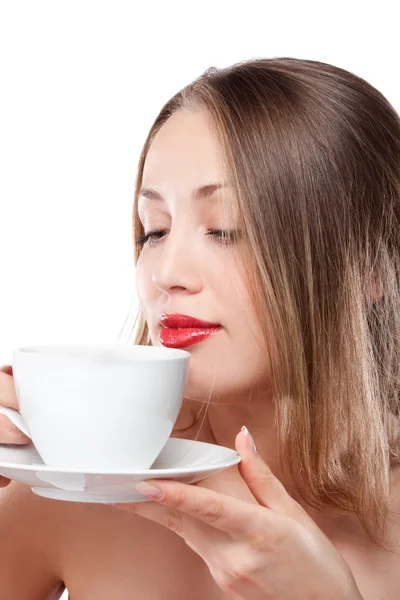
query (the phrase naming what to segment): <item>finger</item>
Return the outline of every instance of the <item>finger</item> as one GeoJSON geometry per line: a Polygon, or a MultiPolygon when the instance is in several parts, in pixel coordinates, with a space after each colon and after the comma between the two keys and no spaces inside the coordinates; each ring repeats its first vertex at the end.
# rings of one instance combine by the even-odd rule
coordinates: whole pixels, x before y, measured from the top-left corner
{"type": "Polygon", "coordinates": [[[1,367],[0,366],[0,371],[2,371],[8,374],[9,375],[13,375],[13,369],[12,365],[6,365],[1,367]]]}
{"type": "MultiPolygon", "coordinates": [[[[171,509],[180,511],[197,519],[204,523],[229,534],[234,538],[246,541],[260,535],[260,527],[268,529],[269,524],[273,528],[272,514],[267,509],[260,514],[260,507],[210,489],[189,485],[174,481],[156,480],[145,482],[146,486],[153,484],[163,491],[163,498],[153,499],[158,503],[171,509]]],[[[138,490],[146,495],[143,487],[138,490]]]]}
{"type": "Polygon", "coordinates": [[[19,407],[15,389],[12,367],[7,365],[0,368],[0,404],[7,407],[13,408],[18,410],[19,407]]]}
{"type": "Polygon", "coordinates": [[[133,514],[136,514],[170,529],[182,537],[183,537],[183,531],[182,514],[177,511],[170,510],[169,508],[153,502],[133,502],[131,503],[120,503],[110,505],[120,510],[133,514]]]}
{"type": "Polygon", "coordinates": [[[288,493],[283,485],[273,473],[269,467],[259,454],[254,452],[252,438],[248,438],[242,429],[235,438],[235,445],[237,452],[241,455],[242,459],[238,466],[239,471],[254,497],[262,506],[285,513],[290,512],[295,504],[294,500],[288,493]]]}
{"type": "Polygon", "coordinates": [[[0,413],[0,444],[27,444],[31,443],[31,439],[24,434],[4,415],[0,413]]]}

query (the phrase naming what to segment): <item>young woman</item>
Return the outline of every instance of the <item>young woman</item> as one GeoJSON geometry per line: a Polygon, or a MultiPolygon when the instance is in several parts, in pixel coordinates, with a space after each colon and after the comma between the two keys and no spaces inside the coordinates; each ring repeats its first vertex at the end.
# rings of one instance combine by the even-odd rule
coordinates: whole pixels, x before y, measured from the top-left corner
{"type": "MultiPolygon", "coordinates": [[[[320,62],[285,58],[247,61],[222,70],[210,69],[171,99],[162,109],[147,137],[139,164],[134,207],[137,289],[141,307],[134,343],[184,347],[192,354],[184,403],[172,435],[237,448],[243,459],[241,464],[193,485],[162,482],[163,497],[152,502],[112,506],[51,501],[33,495],[28,487],[13,482],[2,490],[0,513],[0,597],[33,600],[59,597],[65,583],[73,600],[145,598],[275,600],[335,599],[396,600],[400,586],[400,422],[399,418],[400,270],[400,118],[385,98],[368,83],[347,71],[320,62]],[[240,431],[244,424],[252,432],[257,451],[240,431]],[[204,322],[188,329],[191,318],[204,322]]],[[[0,404],[17,406],[10,367],[0,374],[0,404]]],[[[1,442],[27,443],[0,417],[1,442]]]]}

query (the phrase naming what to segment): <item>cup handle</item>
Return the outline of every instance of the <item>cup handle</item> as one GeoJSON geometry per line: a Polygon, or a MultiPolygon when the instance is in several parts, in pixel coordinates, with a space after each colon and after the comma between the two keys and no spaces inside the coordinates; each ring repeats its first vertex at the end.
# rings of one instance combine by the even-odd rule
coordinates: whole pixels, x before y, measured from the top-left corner
{"type": "Polygon", "coordinates": [[[4,414],[19,430],[27,436],[31,437],[28,429],[19,411],[9,407],[0,406],[0,413],[4,414]]]}

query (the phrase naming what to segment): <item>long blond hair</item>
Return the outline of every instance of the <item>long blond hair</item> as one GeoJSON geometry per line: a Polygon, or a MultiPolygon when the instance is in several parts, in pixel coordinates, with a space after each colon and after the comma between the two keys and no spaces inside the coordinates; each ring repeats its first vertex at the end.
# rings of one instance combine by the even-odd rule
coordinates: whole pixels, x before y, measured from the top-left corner
{"type": "MultiPolygon", "coordinates": [[[[288,58],[248,60],[223,69],[211,68],[170,99],[161,110],[147,137],[139,160],[133,215],[134,240],[144,233],[137,215],[137,203],[147,151],[155,135],[170,116],[180,109],[205,110],[223,154],[225,172],[234,190],[248,250],[243,256],[254,302],[266,340],[274,338],[272,378],[281,467],[289,475],[302,499],[315,508],[329,507],[345,513],[355,512],[371,539],[378,543],[383,537],[384,518],[387,514],[391,467],[400,463],[399,420],[400,318],[399,263],[400,181],[400,117],[382,94],[364,80],[340,68],[321,62],[288,58]]],[[[134,344],[150,344],[148,329],[139,310],[134,344]]],[[[135,261],[140,251],[136,246],[135,261]]]]}

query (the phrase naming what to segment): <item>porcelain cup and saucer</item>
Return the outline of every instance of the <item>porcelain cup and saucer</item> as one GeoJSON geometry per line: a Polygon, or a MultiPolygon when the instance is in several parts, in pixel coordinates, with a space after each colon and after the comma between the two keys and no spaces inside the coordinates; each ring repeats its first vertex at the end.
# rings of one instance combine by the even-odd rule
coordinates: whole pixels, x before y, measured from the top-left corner
{"type": "Polygon", "coordinates": [[[100,345],[26,346],[13,351],[13,373],[19,411],[1,406],[0,411],[33,440],[31,444],[23,446],[0,444],[0,475],[29,485],[35,494],[58,500],[107,503],[148,501],[136,488],[136,484],[147,479],[172,479],[186,483],[194,483],[240,462],[241,457],[235,450],[208,443],[170,437],[181,407],[189,369],[190,353],[182,349],[134,345],[104,344],[100,345]]]}

